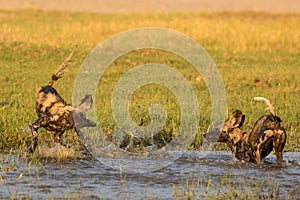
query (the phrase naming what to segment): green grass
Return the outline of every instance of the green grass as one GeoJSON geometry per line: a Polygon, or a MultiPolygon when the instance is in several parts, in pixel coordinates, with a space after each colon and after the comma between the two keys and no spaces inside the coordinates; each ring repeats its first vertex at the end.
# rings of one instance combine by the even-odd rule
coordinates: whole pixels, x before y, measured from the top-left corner
{"type": "MultiPolygon", "coordinates": [[[[298,26],[300,15],[296,14],[284,14],[286,15],[247,12],[235,13],[184,13],[104,14],[31,10],[7,11],[3,9],[0,13],[0,67],[1,71],[0,82],[0,149],[7,151],[24,147],[27,136],[24,130],[36,119],[35,106],[35,92],[38,87],[48,82],[51,75],[58,66],[68,55],[71,49],[75,48],[72,65],[67,69],[63,79],[57,82],[55,86],[59,93],[64,97],[66,101],[71,103],[73,86],[77,71],[86,56],[97,44],[122,31],[151,26],[168,28],[181,32],[194,39],[204,47],[213,59],[219,69],[223,79],[227,96],[227,105],[229,114],[236,109],[241,109],[246,115],[245,131],[251,128],[257,119],[266,112],[264,103],[253,103],[252,98],[256,96],[263,96],[269,99],[282,119],[288,134],[288,138],[285,150],[295,151],[300,150],[300,114],[299,109],[300,81],[299,77],[300,69],[300,30],[298,26]],[[270,83],[271,87],[263,89],[253,87],[255,77],[270,83]]],[[[199,135],[203,134],[208,128],[210,116],[210,99],[205,83],[198,77],[198,73],[185,61],[177,56],[162,51],[142,50],[125,55],[116,60],[103,75],[99,83],[96,94],[97,99],[95,103],[99,122],[104,131],[108,134],[114,131],[115,124],[110,106],[113,88],[122,75],[135,66],[150,62],[154,62],[168,65],[184,75],[195,91],[198,98],[201,120],[199,127],[199,135]]],[[[138,124],[143,120],[145,124],[149,123],[148,106],[158,103],[164,105],[168,112],[168,116],[164,130],[168,133],[176,133],[180,124],[180,108],[176,97],[167,88],[151,84],[138,89],[131,98],[129,110],[134,121],[138,124]]]]}
{"type": "Polygon", "coordinates": [[[177,185],[172,186],[174,191],[173,194],[176,199],[215,199],[221,200],[228,199],[250,200],[261,199],[293,199],[292,193],[288,192],[280,197],[279,185],[271,180],[261,181],[257,181],[254,183],[247,182],[240,183],[235,180],[230,179],[230,174],[227,173],[219,177],[219,180],[212,180],[210,177],[205,179],[206,178],[201,177],[191,180],[187,179],[177,186],[177,185]]]}

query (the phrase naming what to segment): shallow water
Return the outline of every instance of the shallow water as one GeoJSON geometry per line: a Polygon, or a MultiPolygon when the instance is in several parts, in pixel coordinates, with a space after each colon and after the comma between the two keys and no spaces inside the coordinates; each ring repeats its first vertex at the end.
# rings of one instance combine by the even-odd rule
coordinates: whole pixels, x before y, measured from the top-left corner
{"type": "MultiPolygon", "coordinates": [[[[284,154],[284,158],[285,164],[281,167],[276,166],[276,158],[272,155],[267,157],[264,164],[260,165],[249,163],[234,162],[230,153],[224,152],[216,152],[210,153],[204,156],[194,151],[188,151],[177,160],[173,162],[168,166],[159,170],[145,173],[123,172],[121,177],[119,163],[124,163],[127,159],[99,159],[100,161],[91,162],[83,160],[69,160],[61,162],[53,161],[48,161],[42,164],[25,162],[17,156],[2,156],[0,166],[1,170],[0,175],[0,198],[26,197],[35,198],[83,198],[126,199],[148,199],[152,197],[162,199],[186,198],[187,194],[191,196],[195,199],[204,199],[218,195],[224,197],[229,197],[230,192],[234,191],[242,195],[258,193],[260,198],[277,196],[276,199],[281,198],[300,199],[300,153],[288,152],[284,154]],[[117,166],[115,170],[107,166],[113,163],[117,166]]],[[[163,161],[148,160],[154,165],[158,165],[163,161]]],[[[135,167],[139,165],[137,162],[135,167]]]]}

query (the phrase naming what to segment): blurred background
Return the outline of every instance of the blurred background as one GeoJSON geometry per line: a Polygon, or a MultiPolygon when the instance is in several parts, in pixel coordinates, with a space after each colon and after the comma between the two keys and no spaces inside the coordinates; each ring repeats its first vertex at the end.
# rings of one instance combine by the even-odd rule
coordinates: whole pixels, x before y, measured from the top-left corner
{"type": "Polygon", "coordinates": [[[30,8],[52,10],[88,11],[93,12],[110,13],[121,12],[125,13],[136,12],[147,12],[156,11],[167,12],[178,11],[182,12],[189,11],[250,11],[259,11],[277,13],[300,12],[300,0],[242,0],[244,1],[238,0],[0,0],[0,8],[11,9],[19,8],[18,9],[30,8]]]}

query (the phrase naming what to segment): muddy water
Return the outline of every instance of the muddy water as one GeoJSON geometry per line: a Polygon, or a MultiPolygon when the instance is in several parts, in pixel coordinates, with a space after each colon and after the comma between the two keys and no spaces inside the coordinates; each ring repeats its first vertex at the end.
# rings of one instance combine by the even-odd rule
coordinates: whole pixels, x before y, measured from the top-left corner
{"type": "Polygon", "coordinates": [[[264,164],[260,165],[246,163],[234,162],[230,153],[224,152],[218,152],[210,153],[204,157],[200,158],[198,152],[190,151],[168,166],[162,169],[156,171],[145,173],[122,172],[120,177],[120,170],[112,169],[106,165],[108,162],[121,163],[125,160],[118,159],[92,162],[81,160],[70,160],[62,162],[52,161],[48,161],[44,163],[31,163],[25,162],[16,156],[2,156],[0,165],[1,171],[0,194],[0,198],[27,197],[34,199],[38,198],[42,199],[47,198],[91,198],[96,199],[100,198],[107,199],[147,199],[151,198],[166,199],[185,199],[188,194],[195,199],[204,199],[218,195],[222,197],[228,197],[231,193],[235,192],[240,195],[254,194],[261,198],[265,197],[287,199],[300,199],[300,153],[296,153],[288,152],[284,154],[284,159],[285,163],[283,167],[277,167],[275,157],[271,155],[267,157],[264,164]]]}

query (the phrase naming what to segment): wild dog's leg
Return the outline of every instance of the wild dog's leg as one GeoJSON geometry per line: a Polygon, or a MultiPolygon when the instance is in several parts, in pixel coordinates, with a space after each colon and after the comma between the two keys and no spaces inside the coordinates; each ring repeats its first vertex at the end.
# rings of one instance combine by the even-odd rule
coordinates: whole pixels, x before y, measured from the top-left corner
{"type": "Polygon", "coordinates": [[[63,132],[59,134],[59,142],[61,145],[66,146],[65,142],[64,133],[65,132],[63,132]]]}
{"type": "Polygon", "coordinates": [[[88,159],[92,160],[96,159],[95,158],[93,155],[88,149],[84,143],[84,136],[82,132],[79,130],[81,129],[75,128],[74,127],[75,131],[80,139],[80,143],[84,150],[84,152],[83,152],[87,157],[88,159]]]}
{"type": "Polygon", "coordinates": [[[84,140],[84,136],[82,132],[79,130],[81,129],[75,128],[75,131],[80,139],[83,140],[84,140]]]}
{"type": "Polygon", "coordinates": [[[261,150],[258,148],[255,152],[255,160],[257,164],[261,164],[262,163],[261,154],[261,150]]]}
{"type": "Polygon", "coordinates": [[[37,146],[38,140],[38,130],[41,126],[41,124],[43,120],[42,116],[41,118],[40,116],[38,119],[29,126],[32,134],[32,140],[30,146],[28,147],[28,151],[32,153],[34,152],[37,146]]]}
{"type": "Polygon", "coordinates": [[[60,132],[55,133],[54,138],[54,142],[58,143],[64,146],[65,146],[64,139],[64,135],[63,137],[64,131],[62,131],[60,132]]]}
{"type": "Polygon", "coordinates": [[[251,148],[253,148],[253,152],[254,158],[255,163],[260,164],[262,163],[261,152],[261,143],[257,144],[253,144],[255,145],[251,148]]]}
{"type": "Polygon", "coordinates": [[[230,138],[227,143],[227,145],[230,149],[231,150],[234,157],[234,160],[237,161],[238,160],[237,153],[237,149],[236,144],[235,146],[233,142],[230,138]]]}
{"type": "Polygon", "coordinates": [[[276,160],[277,158],[277,163],[278,165],[282,165],[283,155],[283,151],[277,152],[275,150],[276,160]]]}
{"type": "Polygon", "coordinates": [[[286,139],[286,133],[284,129],[282,130],[280,129],[276,131],[274,135],[275,135],[274,137],[273,144],[275,151],[275,153],[278,165],[282,165],[283,155],[283,149],[285,145],[286,139]]]}

